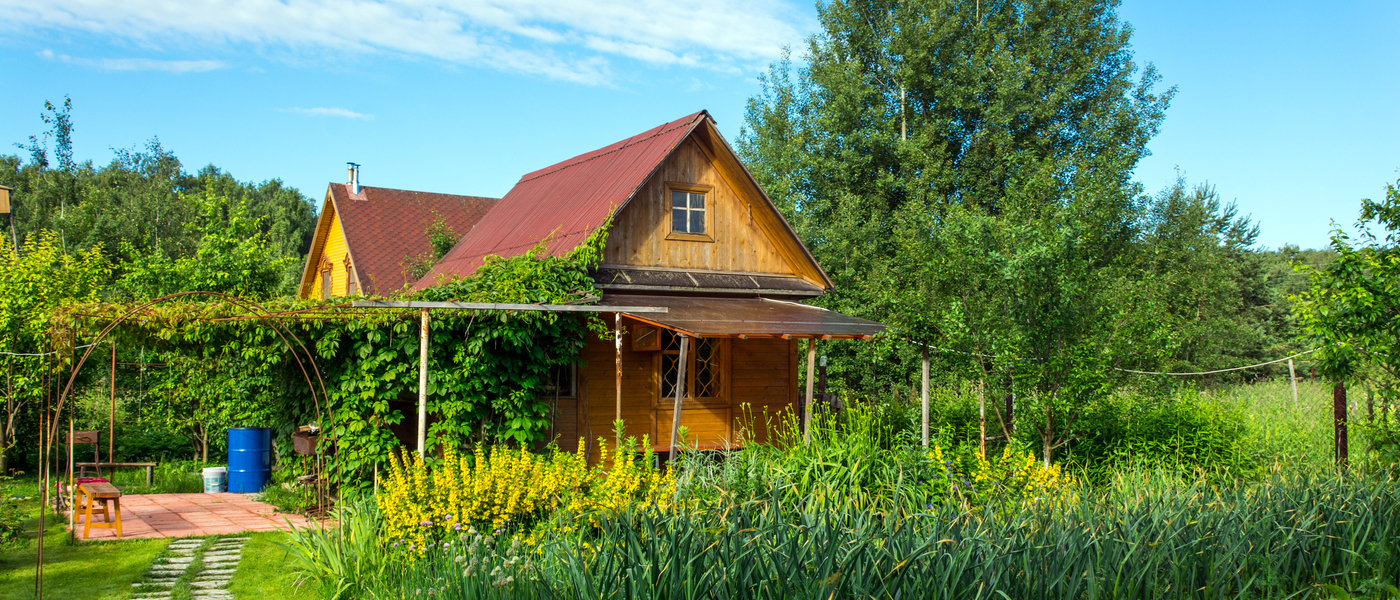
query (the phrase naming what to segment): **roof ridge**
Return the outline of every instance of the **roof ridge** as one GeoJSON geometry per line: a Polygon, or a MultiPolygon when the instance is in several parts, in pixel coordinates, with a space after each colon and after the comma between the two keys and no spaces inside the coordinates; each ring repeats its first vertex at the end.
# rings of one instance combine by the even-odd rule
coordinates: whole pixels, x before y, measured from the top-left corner
{"type": "Polygon", "coordinates": [[[517,184],[531,181],[586,162],[617,152],[629,147],[692,124],[705,112],[697,112],[694,117],[687,121],[657,132],[644,138],[636,139],[623,144],[614,149],[599,153],[577,161],[561,165],[554,169],[531,176],[523,177],[517,184]]]}

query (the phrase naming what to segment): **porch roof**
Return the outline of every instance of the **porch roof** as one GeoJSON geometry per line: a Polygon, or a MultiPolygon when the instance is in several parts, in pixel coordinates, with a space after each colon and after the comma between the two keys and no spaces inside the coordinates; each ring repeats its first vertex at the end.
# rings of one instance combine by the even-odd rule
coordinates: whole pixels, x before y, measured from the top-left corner
{"type": "Polygon", "coordinates": [[[884,330],[886,325],[821,308],[793,302],[763,298],[715,298],[711,297],[605,294],[598,305],[604,307],[618,307],[618,312],[632,319],[695,337],[773,337],[796,338],[868,338],[884,330]],[[630,313],[628,307],[665,307],[669,309],[666,313],[630,313]]]}

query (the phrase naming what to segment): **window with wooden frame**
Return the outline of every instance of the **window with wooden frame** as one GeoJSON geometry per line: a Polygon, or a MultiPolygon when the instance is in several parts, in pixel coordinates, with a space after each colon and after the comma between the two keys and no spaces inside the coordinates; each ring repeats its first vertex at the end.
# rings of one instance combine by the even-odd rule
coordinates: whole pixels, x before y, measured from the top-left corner
{"type": "Polygon", "coordinates": [[[667,182],[665,186],[665,201],[670,209],[670,233],[666,238],[670,240],[699,241],[712,242],[713,222],[712,218],[713,210],[711,199],[713,188],[709,186],[693,184],[667,182]]]}
{"type": "MultiPolygon", "coordinates": [[[[685,398],[695,400],[718,399],[723,397],[724,347],[723,340],[714,338],[693,338],[689,345],[687,361],[685,398]]],[[[658,401],[664,404],[667,398],[674,399],[679,372],[680,358],[680,336],[668,330],[661,330],[662,347],[659,357],[660,387],[658,401]]]]}
{"type": "Polygon", "coordinates": [[[345,296],[353,296],[358,294],[356,281],[355,270],[347,255],[345,262],[346,279],[345,288],[345,296]]]}
{"type": "Polygon", "coordinates": [[[333,266],[330,261],[326,261],[323,265],[321,271],[321,295],[322,299],[330,299],[332,291],[332,270],[333,266]]]}
{"type": "Polygon", "coordinates": [[[632,345],[633,351],[656,351],[661,350],[661,337],[660,330],[653,326],[637,324],[631,327],[632,345]]]}

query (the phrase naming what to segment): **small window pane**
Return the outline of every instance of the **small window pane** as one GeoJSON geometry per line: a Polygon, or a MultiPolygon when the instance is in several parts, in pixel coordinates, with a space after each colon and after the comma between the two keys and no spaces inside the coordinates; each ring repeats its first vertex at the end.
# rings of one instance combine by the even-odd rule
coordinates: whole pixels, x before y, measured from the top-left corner
{"type": "Polygon", "coordinates": [[[688,232],[691,233],[700,234],[705,232],[704,223],[704,212],[701,210],[694,210],[690,212],[690,226],[688,232]]]}
{"type": "Polygon", "coordinates": [[[686,207],[686,194],[682,192],[672,192],[672,204],[673,208],[682,208],[686,207]]]}
{"type": "Polygon", "coordinates": [[[673,231],[680,232],[687,232],[687,211],[682,208],[673,209],[673,231]]]}
{"type": "Polygon", "coordinates": [[[704,209],[705,199],[705,195],[702,193],[691,193],[689,196],[689,204],[691,209],[704,209]]]}
{"type": "Polygon", "coordinates": [[[679,365],[678,355],[674,354],[663,354],[661,358],[661,367],[662,377],[660,395],[663,398],[674,398],[677,390],[678,371],[679,365]]]}

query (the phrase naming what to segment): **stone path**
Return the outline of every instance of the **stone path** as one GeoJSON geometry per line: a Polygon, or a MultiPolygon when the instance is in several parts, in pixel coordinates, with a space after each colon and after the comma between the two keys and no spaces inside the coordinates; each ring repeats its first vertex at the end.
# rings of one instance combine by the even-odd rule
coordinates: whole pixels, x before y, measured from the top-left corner
{"type": "Polygon", "coordinates": [[[233,595],[225,589],[231,580],[241,556],[241,549],[249,537],[215,539],[207,547],[205,539],[182,539],[171,542],[167,548],[169,555],[157,560],[151,567],[144,581],[132,584],[135,591],[131,600],[170,600],[176,587],[182,580],[186,582],[193,600],[233,600],[233,595]]]}

